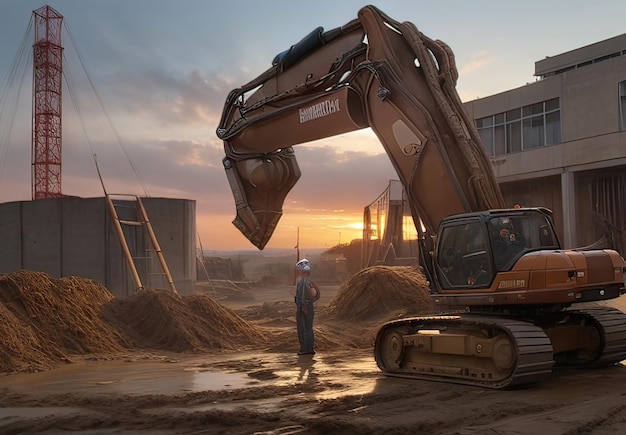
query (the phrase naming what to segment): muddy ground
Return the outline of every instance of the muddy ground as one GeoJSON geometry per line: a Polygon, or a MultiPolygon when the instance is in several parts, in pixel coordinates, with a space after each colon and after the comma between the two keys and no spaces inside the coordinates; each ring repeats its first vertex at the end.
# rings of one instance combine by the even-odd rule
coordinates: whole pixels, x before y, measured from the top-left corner
{"type": "MultiPolygon", "coordinates": [[[[338,287],[322,286],[322,299],[317,303],[316,326],[318,349],[314,356],[298,357],[291,287],[275,286],[270,288],[257,288],[248,294],[234,298],[213,294],[219,302],[259,328],[269,341],[238,349],[222,349],[208,352],[126,351],[116,354],[74,356],[71,362],[49,370],[0,376],[0,434],[295,434],[593,434],[626,433],[626,366],[622,365],[607,369],[558,371],[549,380],[532,388],[510,391],[495,391],[475,387],[384,377],[373,360],[371,343],[378,322],[339,322],[324,315],[324,310],[335,298],[338,287]]],[[[626,298],[622,297],[609,304],[625,310],[626,298]]]]}

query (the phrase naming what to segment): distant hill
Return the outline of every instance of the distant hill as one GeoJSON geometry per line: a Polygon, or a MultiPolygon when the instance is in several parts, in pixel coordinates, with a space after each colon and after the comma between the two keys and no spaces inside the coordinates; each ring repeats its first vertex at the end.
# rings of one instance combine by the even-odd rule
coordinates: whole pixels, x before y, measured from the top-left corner
{"type": "MultiPolygon", "coordinates": [[[[295,249],[266,249],[262,251],[252,249],[242,250],[208,250],[204,249],[204,259],[206,266],[206,273],[214,279],[218,278],[234,280],[243,280],[268,283],[289,284],[293,282],[293,274],[294,266],[297,260],[297,253],[295,249]]],[[[318,272],[322,270],[321,255],[328,249],[313,249],[301,250],[299,259],[307,258],[312,262],[314,269],[318,272]]]]}

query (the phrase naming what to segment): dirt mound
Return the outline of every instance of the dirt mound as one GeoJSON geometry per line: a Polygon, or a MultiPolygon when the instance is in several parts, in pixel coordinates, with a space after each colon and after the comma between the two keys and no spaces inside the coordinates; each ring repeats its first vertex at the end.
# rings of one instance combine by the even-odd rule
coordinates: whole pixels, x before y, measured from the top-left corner
{"type": "Polygon", "coordinates": [[[433,304],[430,296],[428,282],[421,269],[409,266],[374,266],[363,270],[355,275],[341,287],[336,297],[328,307],[327,314],[333,318],[345,320],[366,320],[390,315],[396,311],[398,315],[427,313],[433,311],[433,304]]]}
{"type": "Polygon", "coordinates": [[[295,315],[296,307],[293,301],[278,301],[274,302],[264,302],[262,305],[250,306],[245,309],[240,311],[245,319],[255,320],[271,318],[273,319],[280,318],[285,318],[292,317],[295,323],[295,315]]]}
{"type": "Polygon", "coordinates": [[[22,271],[0,276],[0,334],[2,338],[0,349],[0,373],[47,370],[62,362],[71,362],[71,356],[88,354],[115,355],[134,348],[157,349],[178,352],[217,349],[233,349],[265,343],[267,339],[257,328],[205,295],[180,297],[170,292],[159,290],[144,290],[129,298],[118,300],[102,285],[90,279],[77,277],[53,278],[43,272],[22,271]]]}
{"type": "Polygon", "coordinates": [[[105,315],[109,322],[116,325],[123,334],[132,339],[134,347],[169,350],[175,352],[204,351],[212,349],[225,349],[232,350],[259,343],[263,343],[266,339],[258,329],[244,320],[232,311],[222,306],[206,295],[198,295],[179,297],[171,292],[163,290],[144,290],[126,299],[113,301],[105,307],[105,315]]]}
{"type": "Polygon", "coordinates": [[[44,273],[21,270],[8,275],[0,275],[0,332],[3,344],[0,348],[0,372],[47,369],[56,363],[68,360],[70,354],[103,353],[114,353],[122,350],[122,337],[101,318],[100,313],[103,306],[113,299],[113,295],[104,287],[97,282],[84,278],[70,277],[54,279],[44,273]]]}
{"type": "MultiPolygon", "coordinates": [[[[289,352],[296,351],[299,347],[297,332],[295,306],[293,301],[280,301],[278,302],[266,302],[261,305],[248,307],[244,310],[238,311],[244,318],[260,326],[271,334],[271,341],[267,343],[267,350],[274,352],[289,352]]],[[[340,349],[360,349],[372,347],[374,336],[379,324],[367,325],[362,322],[354,323],[332,319],[326,312],[326,307],[322,305],[316,305],[316,310],[314,323],[315,337],[315,348],[319,351],[332,351],[340,349]]]]}
{"type": "MultiPolygon", "coordinates": [[[[377,329],[377,325],[371,326],[360,324],[356,325],[347,325],[344,321],[336,324],[330,322],[325,322],[318,326],[314,326],[315,351],[333,351],[349,349],[367,349],[372,348],[377,329]]],[[[296,352],[299,346],[295,323],[292,328],[279,328],[266,349],[272,352],[296,352]]]]}
{"type": "MultiPolygon", "coordinates": [[[[75,277],[55,279],[42,272],[20,271],[7,275],[0,275],[0,333],[3,337],[0,349],[0,373],[49,369],[78,355],[88,355],[100,358],[115,358],[133,350],[155,350],[175,352],[203,352],[219,350],[267,349],[280,352],[298,349],[293,303],[287,300],[247,310],[245,318],[205,294],[181,297],[166,290],[143,290],[126,299],[116,299],[105,287],[90,279],[75,277]]],[[[416,268],[377,266],[360,272],[343,285],[334,301],[325,309],[320,305],[316,318],[323,321],[316,325],[316,348],[320,350],[371,347],[373,332],[365,324],[350,324],[352,320],[374,320],[400,310],[416,313],[429,311],[431,306],[426,279],[416,268]]]]}

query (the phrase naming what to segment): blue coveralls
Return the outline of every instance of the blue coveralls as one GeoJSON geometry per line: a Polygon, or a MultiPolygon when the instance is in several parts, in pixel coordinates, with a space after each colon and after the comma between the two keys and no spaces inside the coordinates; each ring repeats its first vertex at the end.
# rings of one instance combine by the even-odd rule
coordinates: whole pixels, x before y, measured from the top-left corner
{"type": "Polygon", "coordinates": [[[305,277],[301,277],[296,284],[296,293],[295,297],[296,309],[296,319],[300,349],[298,353],[314,353],[314,332],[313,328],[314,308],[313,302],[309,301],[305,298],[306,292],[311,285],[309,278],[305,277]]]}

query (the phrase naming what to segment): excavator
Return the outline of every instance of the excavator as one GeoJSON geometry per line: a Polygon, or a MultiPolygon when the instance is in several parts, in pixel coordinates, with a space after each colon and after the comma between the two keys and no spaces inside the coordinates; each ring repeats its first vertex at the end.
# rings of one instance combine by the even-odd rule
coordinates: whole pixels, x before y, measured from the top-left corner
{"type": "Polygon", "coordinates": [[[270,67],[255,79],[228,94],[216,133],[225,146],[223,164],[237,207],[233,223],[252,244],[262,251],[281,219],[284,200],[301,175],[294,149],[296,145],[365,128],[373,130],[391,161],[407,194],[420,243],[419,259],[439,314],[402,318],[385,322],[376,333],[373,356],[382,372],[389,376],[473,385],[496,389],[516,388],[538,384],[548,378],[557,366],[592,367],[615,365],[626,358],[626,315],[602,302],[620,296],[625,290],[626,262],[618,252],[608,249],[562,249],[549,210],[541,207],[506,207],[490,159],[473,123],[465,111],[456,90],[458,75],[452,50],[442,41],[428,38],[410,22],[397,22],[372,5],[359,9],[357,18],[342,26],[326,31],[320,26],[274,58],[270,67]]]}

